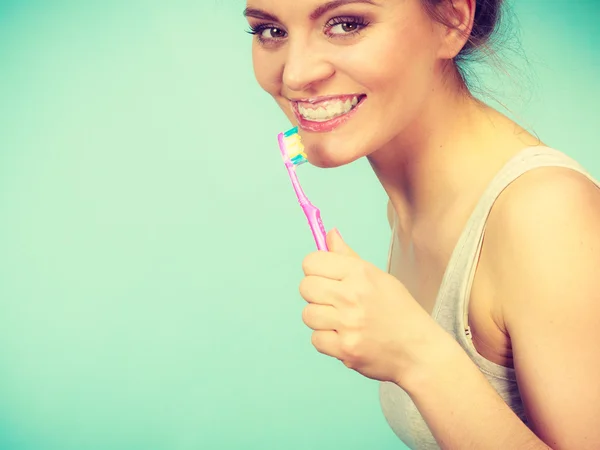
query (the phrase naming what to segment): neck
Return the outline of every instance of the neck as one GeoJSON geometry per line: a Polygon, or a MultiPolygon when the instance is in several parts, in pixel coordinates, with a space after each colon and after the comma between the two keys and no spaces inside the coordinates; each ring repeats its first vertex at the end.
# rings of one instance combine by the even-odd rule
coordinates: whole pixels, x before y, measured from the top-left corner
{"type": "Polygon", "coordinates": [[[369,156],[369,162],[389,197],[402,222],[413,224],[441,217],[445,210],[463,196],[484,187],[494,170],[498,170],[515,151],[519,145],[507,145],[506,129],[517,126],[503,116],[474,98],[463,88],[446,86],[435,90],[420,112],[418,121],[410,125],[404,132],[389,143],[369,156]]]}

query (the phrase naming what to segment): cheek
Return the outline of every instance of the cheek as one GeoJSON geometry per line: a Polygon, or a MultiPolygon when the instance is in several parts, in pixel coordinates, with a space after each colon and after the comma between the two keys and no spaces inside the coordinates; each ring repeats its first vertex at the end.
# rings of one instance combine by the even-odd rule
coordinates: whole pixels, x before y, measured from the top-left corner
{"type": "Polygon", "coordinates": [[[354,68],[354,74],[367,86],[375,88],[390,88],[404,90],[410,90],[414,87],[414,83],[421,84],[428,80],[431,69],[431,64],[426,52],[416,46],[410,46],[402,44],[396,45],[390,45],[388,41],[363,55],[353,55],[353,61],[348,58],[340,63],[354,68]]]}
{"type": "Polygon", "coordinates": [[[279,95],[280,89],[280,81],[281,77],[279,76],[281,72],[280,65],[276,63],[275,58],[268,54],[262,49],[257,46],[259,45],[254,42],[252,52],[252,58],[254,74],[257,81],[261,88],[273,96],[279,95]]]}
{"type": "Polygon", "coordinates": [[[380,147],[407,128],[414,120],[430,98],[434,83],[433,72],[433,60],[428,44],[421,41],[419,45],[415,45],[418,40],[411,36],[396,34],[388,39],[382,40],[359,60],[352,61],[356,78],[365,89],[369,99],[368,116],[364,128],[371,131],[362,134],[367,137],[364,145],[359,145],[361,154],[380,147]]]}
{"type": "Polygon", "coordinates": [[[252,58],[255,77],[261,88],[273,97],[279,106],[292,123],[294,120],[294,115],[289,102],[281,98],[282,78],[282,74],[283,68],[282,64],[277,62],[276,58],[259,48],[253,48],[252,58]]]}
{"type": "Polygon", "coordinates": [[[409,22],[404,20],[392,21],[373,30],[372,34],[366,34],[363,41],[355,45],[344,48],[336,55],[336,65],[352,76],[357,81],[369,89],[381,91],[391,89],[405,95],[412,95],[412,91],[431,81],[431,74],[434,61],[436,44],[430,22],[419,20],[418,15],[416,20],[409,22]]]}

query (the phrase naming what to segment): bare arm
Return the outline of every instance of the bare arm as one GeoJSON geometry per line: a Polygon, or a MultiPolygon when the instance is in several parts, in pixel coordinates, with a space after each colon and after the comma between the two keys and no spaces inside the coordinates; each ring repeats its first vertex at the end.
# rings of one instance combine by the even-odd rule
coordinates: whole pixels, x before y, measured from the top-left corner
{"type": "Polygon", "coordinates": [[[504,319],[511,339],[518,382],[531,430],[526,427],[504,402],[456,342],[449,339],[438,350],[438,358],[419,370],[403,386],[411,396],[442,449],[576,449],[600,449],[600,191],[584,177],[566,169],[542,169],[522,177],[502,195],[490,217],[482,258],[486,258],[495,296],[501,302],[504,319]]]}

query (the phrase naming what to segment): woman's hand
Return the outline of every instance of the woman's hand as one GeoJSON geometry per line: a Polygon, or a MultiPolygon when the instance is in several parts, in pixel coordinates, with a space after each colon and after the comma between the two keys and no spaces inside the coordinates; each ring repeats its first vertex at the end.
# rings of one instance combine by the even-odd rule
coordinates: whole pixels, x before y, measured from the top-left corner
{"type": "Polygon", "coordinates": [[[302,264],[305,277],[300,284],[300,294],[308,303],[303,312],[303,322],[313,330],[312,343],[319,352],[339,359],[348,367],[372,379],[394,382],[402,386],[407,376],[425,366],[442,351],[443,344],[451,338],[414,299],[399,280],[360,258],[343,240],[336,229],[327,234],[328,252],[315,252],[308,255],[302,264]]]}

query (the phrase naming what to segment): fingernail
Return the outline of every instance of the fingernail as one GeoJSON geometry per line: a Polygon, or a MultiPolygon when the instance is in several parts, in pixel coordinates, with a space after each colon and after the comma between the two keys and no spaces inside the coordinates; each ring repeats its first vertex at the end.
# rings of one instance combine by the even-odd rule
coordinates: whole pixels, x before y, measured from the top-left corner
{"type": "Polygon", "coordinates": [[[340,232],[336,227],[335,229],[334,229],[336,233],[337,233],[339,237],[343,239],[343,238],[340,232]]]}

